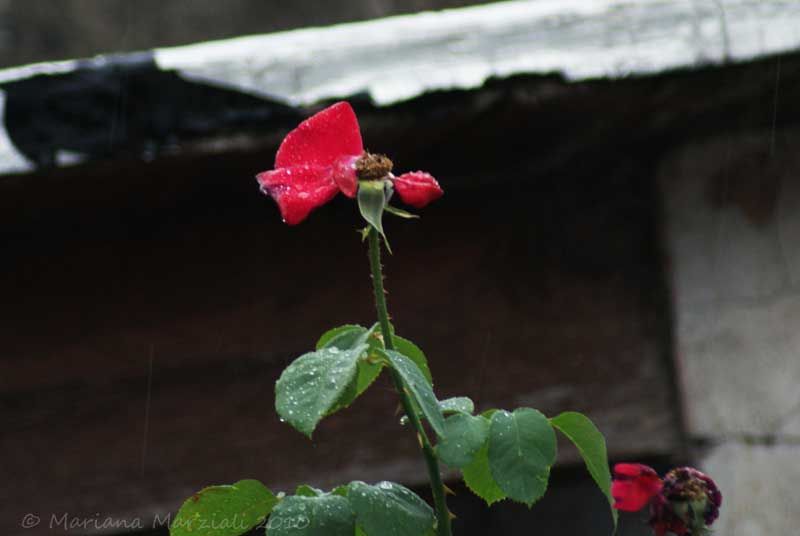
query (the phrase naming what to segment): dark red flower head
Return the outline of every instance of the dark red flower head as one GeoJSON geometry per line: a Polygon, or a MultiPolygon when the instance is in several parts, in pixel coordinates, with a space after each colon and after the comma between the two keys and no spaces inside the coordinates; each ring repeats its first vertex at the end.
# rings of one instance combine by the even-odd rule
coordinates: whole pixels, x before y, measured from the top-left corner
{"type": "Polygon", "coordinates": [[[706,525],[710,525],[718,518],[722,500],[722,495],[715,483],[708,475],[696,469],[689,467],[680,467],[670,471],[665,475],[662,495],[670,504],[675,505],[673,509],[679,510],[683,517],[693,515],[700,518],[706,525]]]}
{"type": "Polygon", "coordinates": [[[276,155],[274,170],[266,171],[256,175],[263,192],[274,198],[286,223],[292,225],[302,222],[312,210],[328,202],[340,191],[348,197],[356,197],[359,180],[390,180],[401,200],[414,207],[421,208],[441,196],[443,192],[435,179],[429,173],[419,172],[408,173],[395,177],[391,172],[391,160],[381,155],[374,155],[364,152],[359,125],[353,109],[347,102],[339,102],[325,109],[304,121],[285,137],[276,155]]]}
{"type": "Polygon", "coordinates": [[[657,536],[665,536],[668,532],[680,536],[702,536],[707,534],[707,528],[717,519],[722,500],[722,495],[713,480],[702,472],[690,467],[682,467],[671,470],[662,481],[653,469],[645,465],[624,463],[615,465],[611,493],[615,500],[614,508],[626,511],[638,511],[649,504],[651,514],[649,522],[657,536]]]}

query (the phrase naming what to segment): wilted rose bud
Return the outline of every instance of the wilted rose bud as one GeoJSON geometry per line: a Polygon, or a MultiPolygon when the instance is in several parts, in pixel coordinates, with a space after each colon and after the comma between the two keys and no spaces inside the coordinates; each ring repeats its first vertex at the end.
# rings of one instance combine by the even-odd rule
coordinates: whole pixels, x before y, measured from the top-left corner
{"type": "Polygon", "coordinates": [[[661,495],[661,500],[653,503],[652,510],[653,515],[651,522],[659,535],[667,531],[680,535],[700,536],[707,533],[707,529],[718,517],[722,499],[721,493],[712,479],[707,475],[696,469],[689,467],[681,467],[672,470],[665,475],[661,495]],[[657,526],[663,527],[661,533],[657,526]]]}

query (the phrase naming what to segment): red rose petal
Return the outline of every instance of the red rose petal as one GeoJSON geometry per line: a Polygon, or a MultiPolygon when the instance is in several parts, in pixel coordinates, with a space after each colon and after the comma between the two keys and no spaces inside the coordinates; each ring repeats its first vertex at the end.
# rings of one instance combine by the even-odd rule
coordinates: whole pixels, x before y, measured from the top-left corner
{"type": "Polygon", "coordinates": [[[436,180],[429,173],[418,171],[416,172],[406,173],[393,179],[393,183],[395,190],[403,202],[416,208],[420,208],[437,199],[443,195],[443,191],[436,180]]]}
{"type": "Polygon", "coordinates": [[[356,198],[358,187],[358,179],[355,164],[359,157],[355,156],[348,156],[337,159],[333,166],[332,175],[334,181],[345,196],[352,198],[356,198]]]}
{"type": "Polygon", "coordinates": [[[303,165],[260,173],[257,178],[263,192],[271,196],[277,203],[281,212],[284,222],[290,225],[295,225],[303,221],[312,210],[328,202],[337,194],[339,190],[331,175],[331,168],[319,166],[303,165]]]}
{"type": "Polygon", "coordinates": [[[640,487],[633,481],[613,481],[611,488],[611,493],[615,500],[613,507],[619,510],[632,512],[639,511],[647,505],[652,497],[648,492],[640,487]]]}
{"type": "Polygon", "coordinates": [[[615,478],[632,477],[637,477],[643,474],[657,475],[656,471],[650,467],[643,464],[633,463],[619,463],[614,466],[614,474],[615,478]]]}
{"type": "Polygon", "coordinates": [[[332,166],[339,157],[350,155],[357,156],[364,152],[358,121],[352,108],[347,102],[339,102],[323,110],[304,121],[285,137],[276,155],[275,168],[305,165],[332,166]]]}
{"type": "Polygon", "coordinates": [[[647,505],[655,495],[661,491],[663,483],[654,470],[646,465],[638,464],[628,464],[624,463],[614,466],[614,478],[611,488],[611,495],[615,499],[614,508],[624,511],[638,511],[647,505]]]}

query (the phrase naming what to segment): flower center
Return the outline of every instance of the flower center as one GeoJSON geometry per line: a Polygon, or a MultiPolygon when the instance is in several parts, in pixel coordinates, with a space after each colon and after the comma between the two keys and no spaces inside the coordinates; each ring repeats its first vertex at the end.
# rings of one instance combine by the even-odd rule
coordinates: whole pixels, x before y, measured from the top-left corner
{"type": "Polygon", "coordinates": [[[366,152],[355,162],[355,169],[359,180],[378,180],[382,179],[392,171],[393,165],[392,161],[386,156],[381,154],[374,154],[366,152]]]}

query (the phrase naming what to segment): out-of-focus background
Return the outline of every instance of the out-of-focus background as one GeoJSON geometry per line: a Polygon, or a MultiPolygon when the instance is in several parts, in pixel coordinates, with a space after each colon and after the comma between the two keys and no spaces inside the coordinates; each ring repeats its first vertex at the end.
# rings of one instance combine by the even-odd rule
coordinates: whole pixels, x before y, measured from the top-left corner
{"type": "MultiPolygon", "coordinates": [[[[793,485],[800,477],[800,297],[800,103],[800,3],[784,1],[477,1],[455,0],[226,1],[4,0],[0,4],[0,352],[0,475],[0,533],[14,535],[71,533],[135,533],[159,535],[184,498],[205,485],[253,477],[287,492],[303,482],[326,488],[351,480],[397,480],[426,495],[424,471],[413,436],[397,424],[395,395],[382,379],[354,407],[323,421],[312,442],[278,421],[273,408],[273,384],[282,369],[329,328],[344,323],[372,324],[373,312],[365,255],[355,230],[360,221],[351,202],[340,197],[295,228],[283,226],[273,202],[259,193],[253,175],[271,167],[278,143],[299,121],[334,100],[350,100],[359,116],[367,148],[390,154],[398,170],[428,169],[447,193],[412,222],[387,222],[395,254],[386,258],[390,306],[399,332],[418,342],[428,355],[439,396],[470,395],[480,408],[534,406],[551,416],[569,408],[587,413],[606,435],[611,461],[643,461],[661,470],[689,463],[715,476],[724,496],[719,535],[795,534],[800,501],[793,485]]],[[[487,509],[448,473],[457,535],[610,534],[608,507],[569,445],[563,444],[547,497],[530,509],[505,502],[487,509]]],[[[644,515],[622,515],[620,535],[649,534],[644,515]]]]}
{"type": "Polygon", "coordinates": [[[104,53],[125,52],[163,46],[183,45],[203,41],[370,19],[415,12],[490,3],[484,0],[227,0],[223,3],[215,0],[142,0],[135,2],[124,0],[0,0],[0,66],[11,66],[34,62],[83,57],[104,53]]]}

